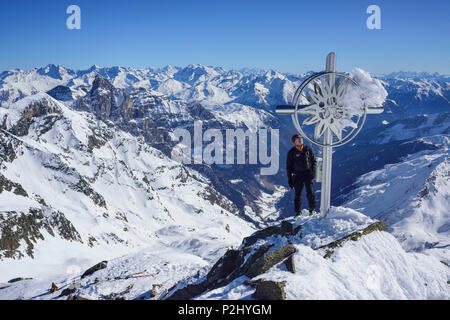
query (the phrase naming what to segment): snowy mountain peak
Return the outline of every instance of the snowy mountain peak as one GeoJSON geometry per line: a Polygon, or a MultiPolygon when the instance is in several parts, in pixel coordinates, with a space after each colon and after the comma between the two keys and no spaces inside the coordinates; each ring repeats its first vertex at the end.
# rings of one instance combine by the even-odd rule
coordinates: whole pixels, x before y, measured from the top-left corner
{"type": "Polygon", "coordinates": [[[0,108],[0,118],[2,122],[1,127],[6,130],[10,130],[15,134],[20,136],[28,133],[29,127],[34,120],[34,118],[54,113],[61,113],[61,104],[49,95],[40,91],[39,93],[26,97],[11,105],[7,108],[0,108]]]}
{"type": "Polygon", "coordinates": [[[54,65],[55,64],[50,64],[46,66],[46,67],[38,69],[37,72],[39,74],[43,76],[47,76],[51,77],[55,79],[62,80],[62,78],[61,74],[66,71],[63,67],[54,65]]]}
{"type": "Polygon", "coordinates": [[[445,79],[449,79],[449,75],[443,75],[437,72],[432,73],[426,72],[419,72],[403,71],[399,71],[397,72],[393,72],[382,76],[382,78],[389,79],[445,79]]]}

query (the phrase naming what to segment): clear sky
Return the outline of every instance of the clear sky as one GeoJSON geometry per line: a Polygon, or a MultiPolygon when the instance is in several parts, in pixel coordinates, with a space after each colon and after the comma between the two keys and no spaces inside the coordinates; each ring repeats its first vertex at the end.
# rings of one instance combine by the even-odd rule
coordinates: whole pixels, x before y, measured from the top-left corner
{"type": "Polygon", "coordinates": [[[376,75],[402,70],[450,73],[450,0],[444,0],[311,0],[305,1],[269,0],[210,0],[206,1],[186,0],[182,1],[164,0],[111,0],[107,1],[95,0],[84,1],[78,0],[0,0],[0,71],[15,68],[27,69],[52,63],[75,69],[86,69],[92,65],[136,67],[141,68],[153,66],[200,64],[223,67],[227,69],[254,68],[273,69],[285,72],[299,73],[311,70],[318,71],[323,69],[327,52],[336,51],[338,71],[350,71],[355,67],[360,67],[376,75]],[[68,30],[66,26],[67,15],[66,10],[71,3],[81,7],[81,30],[68,30]],[[381,30],[369,30],[366,25],[367,15],[366,10],[373,3],[381,8],[381,30]]]}

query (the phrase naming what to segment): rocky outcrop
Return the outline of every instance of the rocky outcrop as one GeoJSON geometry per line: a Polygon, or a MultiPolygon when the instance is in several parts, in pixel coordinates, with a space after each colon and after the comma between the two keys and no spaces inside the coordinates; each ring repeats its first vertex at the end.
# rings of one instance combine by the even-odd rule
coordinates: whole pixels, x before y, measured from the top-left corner
{"type": "Polygon", "coordinates": [[[4,191],[12,192],[17,195],[22,195],[20,196],[28,197],[27,193],[21,185],[17,183],[15,183],[11,181],[1,174],[0,175],[0,194],[4,191]]]}
{"type": "Polygon", "coordinates": [[[301,230],[301,225],[294,230],[292,224],[286,221],[282,221],[280,226],[271,226],[264,229],[258,231],[248,237],[244,238],[243,243],[244,246],[248,246],[252,245],[258,241],[258,240],[267,238],[267,237],[276,235],[283,236],[288,236],[292,234],[296,234],[301,230]]]}
{"type": "MultiPolygon", "coordinates": [[[[243,283],[257,289],[253,295],[255,299],[271,300],[286,300],[284,289],[286,282],[265,281],[263,278],[252,280],[256,277],[265,273],[271,268],[283,262],[288,272],[295,273],[294,256],[296,249],[291,242],[301,229],[301,225],[295,227],[287,221],[283,221],[280,225],[272,226],[258,231],[243,240],[240,249],[230,249],[216,262],[205,277],[178,289],[169,294],[167,299],[180,300],[185,300],[193,298],[207,291],[222,287],[242,276],[249,277],[243,283]]],[[[385,231],[386,225],[381,222],[375,222],[363,229],[352,233],[347,236],[315,249],[316,250],[326,250],[325,258],[329,257],[337,247],[350,240],[355,241],[361,237],[375,231],[385,231]]]]}
{"type": "MultiPolygon", "coordinates": [[[[258,240],[265,239],[271,236],[278,235],[286,238],[295,234],[291,224],[285,221],[279,226],[270,227],[256,232],[251,236],[244,239],[241,248],[237,250],[233,249],[228,250],[213,266],[209,272],[203,280],[186,286],[173,292],[168,299],[179,300],[190,299],[201,294],[206,291],[221,287],[226,285],[238,277],[245,276],[252,278],[264,273],[275,265],[281,262],[294,253],[295,249],[293,245],[289,243],[279,248],[273,249],[274,244],[255,245],[258,240]]],[[[300,228],[294,231],[299,232],[300,228]]]]}
{"type": "Polygon", "coordinates": [[[31,101],[29,105],[23,110],[21,117],[8,131],[17,136],[23,136],[28,135],[29,129],[31,125],[35,120],[35,118],[46,115],[57,113],[61,113],[60,109],[55,102],[50,101],[51,98],[47,96],[47,98],[43,98],[38,100],[31,101]]]}
{"type": "Polygon", "coordinates": [[[115,87],[106,79],[98,75],[97,75],[94,80],[90,91],[88,95],[91,103],[89,107],[95,114],[98,118],[104,121],[108,121],[110,119],[111,111],[117,108],[114,95],[115,87]]]}
{"type": "MultiPolygon", "coordinates": [[[[42,231],[45,230],[52,236],[58,235],[65,240],[82,242],[80,235],[69,220],[60,211],[53,211],[49,216],[44,216],[42,209],[36,208],[30,208],[27,213],[14,211],[0,212],[0,259],[5,258],[9,258],[18,259],[23,258],[25,254],[33,258],[34,250],[34,246],[38,240],[45,240],[42,231]],[[23,249],[21,246],[25,246],[23,249]]],[[[50,207],[45,210],[52,210],[50,207]]]]}
{"type": "MultiPolygon", "coordinates": [[[[15,160],[17,156],[15,151],[18,145],[22,144],[21,143],[18,139],[13,138],[9,135],[0,130],[0,163],[4,161],[7,162],[11,162],[15,160]]],[[[3,129],[6,125],[2,127],[0,128],[3,129]]]]}
{"type": "Polygon", "coordinates": [[[295,274],[296,273],[294,260],[293,257],[295,256],[291,255],[284,261],[284,264],[287,270],[295,274]]]}
{"type": "Polygon", "coordinates": [[[256,277],[256,276],[264,273],[270,269],[270,268],[279,263],[295,252],[295,247],[291,244],[282,247],[276,250],[270,252],[264,255],[253,264],[245,274],[247,276],[250,278],[256,277]]]}
{"type": "Polygon", "coordinates": [[[107,268],[107,261],[103,261],[99,263],[86,270],[82,275],[81,277],[82,279],[100,270],[107,268]]]}
{"type": "Polygon", "coordinates": [[[332,256],[336,248],[342,246],[345,242],[350,241],[357,241],[361,237],[365,235],[369,234],[375,231],[384,231],[387,227],[385,223],[378,221],[371,224],[362,230],[356,231],[342,238],[325,245],[315,248],[315,250],[325,250],[326,252],[323,258],[328,258],[332,256]]]}
{"type": "Polygon", "coordinates": [[[78,183],[72,186],[73,190],[80,192],[84,194],[90,198],[95,204],[106,209],[106,202],[103,197],[102,195],[95,191],[87,181],[81,176],[79,176],[79,180],[78,183]]]}
{"type": "Polygon", "coordinates": [[[62,101],[68,101],[73,100],[73,97],[71,89],[69,87],[61,85],[59,85],[55,87],[47,92],[47,94],[53,97],[54,99],[62,101]]]}
{"type": "Polygon", "coordinates": [[[230,212],[238,213],[238,209],[235,204],[224,197],[213,188],[208,186],[205,189],[202,193],[198,193],[198,196],[208,201],[212,204],[216,204],[221,207],[230,212]]]}
{"type": "Polygon", "coordinates": [[[278,282],[272,281],[262,281],[257,284],[256,289],[252,296],[254,298],[258,300],[286,300],[286,295],[284,289],[287,281],[278,282]]]}

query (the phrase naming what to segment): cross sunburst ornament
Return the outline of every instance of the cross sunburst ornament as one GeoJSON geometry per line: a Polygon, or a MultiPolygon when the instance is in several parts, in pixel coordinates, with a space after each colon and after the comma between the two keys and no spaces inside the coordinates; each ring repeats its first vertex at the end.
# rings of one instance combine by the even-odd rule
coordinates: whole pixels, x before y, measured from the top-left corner
{"type": "Polygon", "coordinates": [[[342,140],[342,131],[346,126],[356,127],[357,124],[350,119],[352,115],[342,102],[348,85],[348,79],[340,80],[342,78],[338,78],[340,82],[335,82],[335,86],[330,86],[329,81],[313,82],[314,90],[312,90],[307,98],[312,104],[300,110],[298,114],[309,115],[309,117],[303,121],[303,125],[311,125],[315,124],[314,139],[319,139],[325,132],[326,128],[329,128],[333,134],[337,137],[339,141],[342,140]]]}

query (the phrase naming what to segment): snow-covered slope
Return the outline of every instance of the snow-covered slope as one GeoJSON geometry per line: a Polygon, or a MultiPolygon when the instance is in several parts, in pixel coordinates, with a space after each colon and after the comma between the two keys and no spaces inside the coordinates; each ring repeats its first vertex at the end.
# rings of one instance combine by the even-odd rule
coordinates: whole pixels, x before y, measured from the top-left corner
{"type": "Polygon", "coordinates": [[[49,273],[65,264],[75,264],[84,267],[99,259],[108,259],[135,250],[157,244],[192,253],[201,258],[216,254],[218,250],[236,242],[254,229],[237,215],[238,211],[234,204],[215,190],[204,176],[171,160],[160,151],[147,145],[144,140],[114,128],[110,128],[89,113],[73,111],[43,92],[19,101],[8,108],[0,108],[0,117],[3,121],[0,137],[0,235],[1,279],[6,280],[20,275],[32,276],[49,273]]]}
{"type": "Polygon", "coordinates": [[[384,231],[385,226],[367,216],[348,208],[334,206],[325,219],[302,217],[293,223],[287,222],[261,230],[244,239],[240,246],[234,245],[221,258],[209,263],[189,253],[179,252],[175,255],[165,248],[157,247],[111,260],[100,270],[80,279],[83,270],[73,270],[69,275],[55,274],[48,278],[22,280],[17,282],[0,284],[0,296],[7,299],[66,299],[70,298],[105,299],[165,299],[169,298],[220,299],[251,299],[260,298],[283,299],[448,299],[450,295],[450,268],[435,257],[415,252],[409,253],[404,250],[395,237],[384,231]],[[49,293],[52,282],[57,286],[58,290],[49,293]]]}
{"type": "Polygon", "coordinates": [[[448,257],[450,252],[450,230],[449,226],[450,216],[449,210],[450,206],[449,163],[450,155],[448,147],[450,140],[448,135],[437,135],[435,136],[419,139],[426,143],[434,145],[437,149],[418,152],[404,158],[401,162],[387,165],[382,169],[370,172],[360,177],[355,184],[355,189],[346,196],[345,206],[361,211],[370,216],[386,222],[392,232],[402,243],[406,249],[419,251],[431,248],[439,248],[443,250],[434,250],[448,257]]]}
{"type": "MultiPolygon", "coordinates": [[[[450,274],[450,268],[434,257],[416,253],[407,253],[392,235],[383,231],[363,229],[375,221],[358,212],[342,207],[332,208],[325,220],[311,220],[304,223],[298,234],[286,237],[274,236],[259,240],[258,247],[269,244],[273,245],[265,256],[287,245],[291,242],[295,251],[288,259],[292,259],[290,263],[295,267],[294,271],[287,269],[284,259],[266,271],[249,280],[248,276],[241,276],[226,286],[215,289],[196,297],[196,299],[253,299],[261,294],[255,296],[255,285],[258,292],[258,281],[274,282],[285,291],[285,298],[289,300],[332,299],[448,299],[450,295],[448,281],[450,274]],[[347,234],[354,234],[351,238],[338,244],[330,240],[342,239],[347,234]],[[356,235],[355,230],[364,230],[363,235],[356,235]],[[252,287],[251,282],[256,283],[252,287]]],[[[273,287],[266,288],[262,293],[276,298],[279,294],[273,287]]],[[[294,228],[301,222],[297,222],[293,224],[294,228]]]]}

